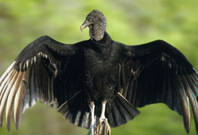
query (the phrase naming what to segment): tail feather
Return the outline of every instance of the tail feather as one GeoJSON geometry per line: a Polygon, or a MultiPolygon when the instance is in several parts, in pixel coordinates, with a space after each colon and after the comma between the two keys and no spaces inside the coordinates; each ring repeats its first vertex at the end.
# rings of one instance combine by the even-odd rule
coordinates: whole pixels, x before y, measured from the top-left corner
{"type": "Polygon", "coordinates": [[[124,124],[128,121],[132,119],[139,114],[139,111],[131,104],[119,93],[118,93],[115,98],[116,99],[112,99],[114,100],[108,102],[107,104],[106,115],[108,119],[108,121],[111,127],[116,127],[120,125],[124,124]]]}
{"type": "Polygon", "coordinates": [[[69,100],[64,103],[59,107],[58,112],[62,113],[64,117],[70,121],[72,123],[76,125],[81,127],[88,128],[90,127],[91,119],[91,118],[88,106],[84,99],[85,99],[82,92],[80,91],[69,100]]]}
{"type": "MultiPolygon", "coordinates": [[[[86,101],[84,100],[86,99],[81,91],[76,94],[69,100],[64,103],[59,107],[58,112],[62,113],[64,117],[70,121],[72,123],[78,126],[86,128],[89,128],[91,123],[91,115],[90,110],[86,101]]],[[[139,114],[139,111],[124,98],[120,93],[117,93],[116,97],[108,102],[106,108],[106,112],[105,114],[111,127],[115,127],[123,124],[132,119],[137,115],[139,114]]],[[[96,109],[96,115],[95,113],[96,118],[96,122],[98,123],[101,112],[101,109],[98,109],[101,107],[97,108],[96,109]]]]}

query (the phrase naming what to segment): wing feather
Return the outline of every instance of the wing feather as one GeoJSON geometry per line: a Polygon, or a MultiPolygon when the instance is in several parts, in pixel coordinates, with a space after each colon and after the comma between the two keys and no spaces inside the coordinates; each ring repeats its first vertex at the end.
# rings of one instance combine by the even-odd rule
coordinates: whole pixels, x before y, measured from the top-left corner
{"type": "Polygon", "coordinates": [[[187,132],[188,133],[189,133],[190,127],[190,111],[189,104],[189,100],[186,94],[185,90],[183,86],[184,82],[183,83],[180,77],[179,77],[175,80],[177,80],[178,87],[179,85],[180,87],[178,90],[178,92],[181,103],[183,111],[182,110],[183,114],[183,119],[185,128],[187,132]]]}
{"type": "MultiPolygon", "coordinates": [[[[78,43],[72,46],[60,43],[47,36],[43,36],[29,44],[19,55],[15,60],[8,68],[5,72],[0,79],[0,127],[3,123],[3,115],[6,106],[6,120],[8,131],[10,128],[10,124],[12,113],[13,111],[14,117],[14,121],[17,129],[18,129],[21,115],[27,108],[31,107],[38,101],[48,104],[52,106],[59,107],[65,102],[73,97],[77,93],[82,89],[82,79],[79,79],[82,73],[79,69],[83,66],[79,65],[74,68],[78,70],[72,70],[69,74],[67,69],[73,69],[73,65],[77,65],[76,62],[82,64],[82,57],[76,57],[75,50],[79,47],[77,46],[85,43],[83,42],[78,43]],[[78,82],[74,82],[73,80],[69,82],[70,78],[74,78],[74,80],[79,80],[78,82]],[[75,59],[71,58],[75,57],[75,59]]],[[[83,124],[82,120],[85,113],[83,115],[79,111],[76,116],[79,117],[74,121],[78,126],[81,122],[83,124]]],[[[71,107],[67,109],[70,111],[71,107]]],[[[68,115],[74,115],[73,113],[68,115]]],[[[72,118],[73,116],[69,116],[72,118]]]]}
{"type": "MultiPolygon", "coordinates": [[[[8,68],[4,73],[0,79],[0,87],[2,83],[2,82],[7,76],[10,72],[14,66],[15,64],[15,60],[8,68]]],[[[4,82],[5,82],[5,81],[4,80],[4,82]]]]}
{"type": "Polygon", "coordinates": [[[8,129],[10,129],[10,122],[12,109],[13,105],[13,100],[14,102],[15,95],[19,87],[19,85],[21,78],[21,72],[16,72],[15,77],[17,78],[15,79],[14,80],[14,84],[12,88],[10,89],[10,93],[8,97],[7,105],[6,110],[6,120],[8,129]]]}
{"type": "Polygon", "coordinates": [[[125,79],[120,79],[120,82],[122,91],[120,91],[126,99],[130,101],[134,106],[138,107],[142,107],[149,104],[158,103],[164,103],[169,106],[169,108],[177,112],[183,116],[184,125],[187,133],[189,133],[190,127],[190,104],[193,111],[197,133],[198,133],[198,108],[197,104],[198,90],[198,74],[197,70],[193,67],[182,53],[178,50],[172,46],[165,42],[160,40],[137,46],[124,46],[127,58],[124,57],[124,62],[120,64],[123,70],[120,76],[125,77],[125,79]],[[130,73],[131,80],[127,79],[130,73]],[[130,70],[124,67],[130,67],[130,70]],[[131,94],[126,96],[127,95],[124,93],[131,94]],[[133,71],[131,73],[128,71],[133,71]],[[126,86],[130,86],[127,88],[126,86]]]}
{"type": "Polygon", "coordinates": [[[10,72],[5,78],[2,83],[0,87],[1,92],[0,95],[0,102],[1,102],[7,88],[9,83],[10,78],[11,79],[14,72],[14,70],[13,68],[10,72]]]}
{"type": "Polygon", "coordinates": [[[5,89],[4,87],[5,91],[5,92],[3,96],[2,97],[1,103],[0,106],[0,112],[1,126],[2,124],[4,111],[8,96],[9,96],[10,90],[11,89],[14,82],[16,78],[16,73],[15,75],[16,71],[13,71],[11,74],[10,78],[7,80],[11,83],[8,84],[7,82],[5,89]]]}
{"type": "Polygon", "coordinates": [[[190,101],[190,103],[192,108],[195,121],[196,129],[198,132],[198,106],[196,97],[193,92],[190,88],[188,88],[187,93],[188,97],[190,101]]]}
{"type": "MultiPolygon", "coordinates": [[[[24,101],[25,99],[26,89],[24,81],[21,81],[20,84],[19,88],[16,94],[14,102],[14,118],[16,126],[16,127],[18,130],[20,118],[23,110],[24,101]]],[[[23,72],[22,75],[22,80],[27,80],[27,75],[28,75],[27,71],[25,72],[23,72]]]]}

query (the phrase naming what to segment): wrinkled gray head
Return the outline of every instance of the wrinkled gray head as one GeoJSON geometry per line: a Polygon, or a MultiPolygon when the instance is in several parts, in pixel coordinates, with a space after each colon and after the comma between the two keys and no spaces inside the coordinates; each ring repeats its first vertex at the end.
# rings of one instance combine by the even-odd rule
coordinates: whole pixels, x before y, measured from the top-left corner
{"type": "Polygon", "coordinates": [[[92,12],[87,15],[86,19],[83,24],[82,24],[80,28],[81,30],[81,31],[86,27],[88,26],[89,27],[89,31],[90,37],[93,41],[94,38],[94,40],[99,41],[103,39],[105,31],[106,31],[106,20],[105,16],[101,12],[97,10],[93,10],[92,12]]]}

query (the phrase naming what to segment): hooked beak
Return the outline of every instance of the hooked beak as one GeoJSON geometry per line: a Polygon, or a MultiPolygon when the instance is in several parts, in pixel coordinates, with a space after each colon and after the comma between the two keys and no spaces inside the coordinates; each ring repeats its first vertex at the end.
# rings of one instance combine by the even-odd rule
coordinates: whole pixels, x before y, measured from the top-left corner
{"type": "Polygon", "coordinates": [[[83,24],[81,25],[80,29],[81,31],[85,28],[91,24],[92,24],[92,23],[86,20],[85,20],[83,24]]]}

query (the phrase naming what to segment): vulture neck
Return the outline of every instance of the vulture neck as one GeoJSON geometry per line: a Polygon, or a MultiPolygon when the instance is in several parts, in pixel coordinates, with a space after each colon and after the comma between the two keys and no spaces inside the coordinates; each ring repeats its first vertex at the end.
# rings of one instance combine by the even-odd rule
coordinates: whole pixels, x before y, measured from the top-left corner
{"type": "Polygon", "coordinates": [[[104,31],[103,38],[102,39],[98,41],[93,39],[91,39],[92,42],[100,47],[107,47],[111,46],[112,39],[111,38],[106,31],[105,33],[104,31]]]}
{"type": "Polygon", "coordinates": [[[110,53],[112,50],[112,40],[110,36],[109,37],[108,33],[105,32],[103,37],[100,41],[92,40],[90,41],[93,42],[96,48],[94,49],[98,50],[98,52],[102,54],[104,56],[109,57],[110,53]]]}
{"type": "Polygon", "coordinates": [[[89,26],[89,34],[91,39],[97,41],[98,41],[102,40],[105,34],[106,26],[106,24],[104,23],[97,23],[99,24],[94,24],[89,26]]]}

